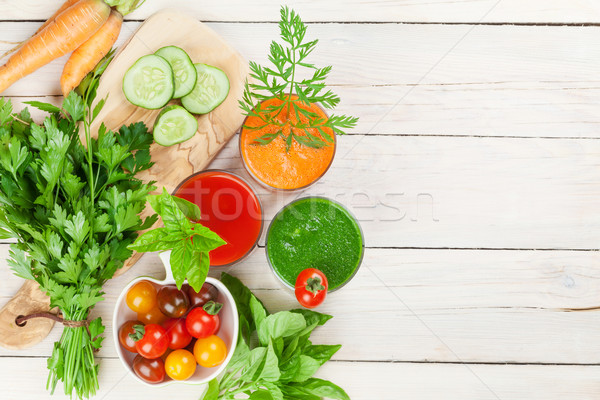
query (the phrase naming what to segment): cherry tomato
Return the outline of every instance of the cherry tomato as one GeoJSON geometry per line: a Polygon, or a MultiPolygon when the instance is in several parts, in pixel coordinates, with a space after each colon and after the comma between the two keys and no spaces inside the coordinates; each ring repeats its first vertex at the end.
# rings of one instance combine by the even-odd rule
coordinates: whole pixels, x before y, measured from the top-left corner
{"type": "Polygon", "coordinates": [[[146,382],[151,383],[159,383],[163,381],[165,377],[165,369],[163,360],[159,358],[155,359],[147,359],[139,355],[137,355],[133,361],[133,369],[137,376],[146,382]]]}
{"type": "Polygon", "coordinates": [[[218,290],[212,285],[208,283],[204,283],[200,291],[201,292],[196,292],[192,287],[188,287],[187,293],[190,301],[191,307],[202,306],[210,301],[217,301],[218,295],[218,290]]]}
{"type": "Polygon", "coordinates": [[[134,353],[138,353],[135,346],[135,341],[129,335],[135,333],[134,326],[137,325],[141,325],[141,322],[132,320],[124,323],[119,329],[119,340],[122,346],[127,350],[134,353]]]}
{"type": "Polygon", "coordinates": [[[326,276],[320,270],[313,268],[309,268],[304,270],[298,275],[295,286],[295,295],[298,301],[303,307],[310,308],[314,308],[321,304],[325,299],[328,287],[328,282],[326,276]]]}
{"type": "Polygon", "coordinates": [[[169,319],[165,321],[162,325],[166,332],[169,338],[169,348],[174,350],[178,349],[182,349],[189,345],[193,337],[188,333],[186,326],[186,322],[184,318],[180,318],[178,319],[169,319]]]}
{"type": "Polygon", "coordinates": [[[196,338],[206,338],[216,333],[220,326],[220,319],[217,314],[222,309],[222,304],[210,301],[201,308],[195,308],[191,310],[186,319],[186,328],[190,335],[196,338]]]}
{"type": "Polygon", "coordinates": [[[131,310],[137,313],[146,313],[156,306],[157,298],[156,290],[153,284],[148,281],[141,281],[132,286],[127,293],[126,298],[126,303],[131,310]]]}
{"type": "Polygon", "coordinates": [[[131,336],[135,341],[135,346],[138,353],[143,357],[150,359],[158,358],[165,353],[169,344],[169,338],[164,328],[156,324],[150,324],[145,326],[137,325],[134,328],[136,332],[131,336]]]}
{"type": "Polygon", "coordinates": [[[203,367],[210,368],[217,366],[223,363],[227,356],[227,348],[223,340],[215,335],[213,335],[206,338],[198,339],[194,347],[194,355],[198,364],[203,367]]]}
{"type": "Polygon", "coordinates": [[[187,311],[189,307],[189,300],[186,294],[182,291],[178,290],[176,286],[172,285],[168,285],[162,287],[159,291],[157,297],[159,310],[165,315],[171,318],[178,318],[183,316],[187,311]]]}
{"type": "Polygon", "coordinates": [[[141,321],[144,325],[153,324],[158,324],[160,325],[169,318],[163,314],[157,306],[155,306],[149,311],[145,313],[138,313],[137,317],[139,321],[141,321]]]}
{"type": "Polygon", "coordinates": [[[178,349],[169,354],[165,363],[165,370],[167,375],[175,380],[186,380],[194,374],[197,364],[194,355],[189,351],[182,349],[178,349]]]}

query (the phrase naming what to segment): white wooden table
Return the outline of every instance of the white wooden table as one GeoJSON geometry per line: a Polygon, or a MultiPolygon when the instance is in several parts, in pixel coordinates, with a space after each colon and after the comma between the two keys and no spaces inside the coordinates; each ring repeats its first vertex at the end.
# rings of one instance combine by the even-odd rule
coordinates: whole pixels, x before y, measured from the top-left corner
{"type": "MultiPolygon", "coordinates": [[[[339,152],[328,175],[306,193],[326,195],[349,205],[362,222],[368,247],[362,269],[348,286],[329,297],[322,310],[336,317],[315,335],[315,342],[344,345],[341,351],[318,374],[345,388],[353,400],[442,399],[473,400],[600,399],[600,248],[600,1],[596,0],[371,0],[288,1],[310,25],[308,35],[321,40],[313,62],[334,66],[330,81],[342,98],[340,111],[361,117],[359,125],[350,136],[340,138],[339,152]]],[[[163,7],[179,7],[204,20],[249,59],[266,62],[268,42],[276,36],[280,0],[235,1],[148,0],[140,10],[127,17],[120,39],[121,44],[146,16],[163,7]]],[[[61,329],[56,326],[50,336],[35,347],[20,351],[0,350],[0,390],[4,399],[41,399],[49,397],[45,391],[46,359],[61,329]]],[[[160,398],[197,399],[200,391],[190,385],[153,391],[135,382],[120,366],[111,337],[100,351],[100,399],[160,398]]],[[[62,0],[0,0],[0,40],[15,41],[29,37],[62,0]]],[[[263,248],[258,248],[249,259],[230,270],[252,288],[273,312],[295,306],[293,297],[279,288],[267,267],[263,248]]],[[[17,83],[5,93],[16,103],[33,99],[60,102],[58,78],[65,59],[58,60],[17,83]]],[[[141,274],[162,275],[158,258],[150,253],[130,271],[106,285],[107,297],[93,312],[102,316],[108,328],[116,296],[128,281],[141,274]]],[[[7,301],[22,283],[6,266],[8,244],[0,244],[0,305],[7,301]]],[[[211,165],[243,174],[235,138],[211,165]]],[[[260,191],[269,218],[293,196],[273,195],[260,191]]]]}

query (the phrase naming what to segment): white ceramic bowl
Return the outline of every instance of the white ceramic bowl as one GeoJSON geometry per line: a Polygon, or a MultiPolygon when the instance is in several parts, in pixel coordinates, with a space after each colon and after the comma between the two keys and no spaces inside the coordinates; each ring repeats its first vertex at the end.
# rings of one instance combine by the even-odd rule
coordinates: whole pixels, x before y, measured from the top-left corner
{"type": "Polygon", "coordinates": [[[169,260],[171,251],[158,254],[166,268],[166,276],[165,281],[143,276],[136,278],[125,287],[118,298],[113,315],[113,337],[119,357],[126,370],[140,382],[148,386],[159,387],[177,383],[192,384],[203,384],[207,383],[219,375],[226,367],[234,353],[238,337],[239,321],[234,299],[228,290],[219,280],[208,277],[205,282],[212,284],[219,291],[218,302],[224,305],[219,313],[221,324],[220,329],[217,335],[225,342],[228,350],[227,358],[221,365],[211,368],[205,368],[198,365],[193,376],[184,381],[172,380],[167,376],[163,382],[154,384],[148,383],[139,378],[132,369],[132,362],[136,355],[122,348],[120,344],[118,331],[121,325],[129,320],[137,320],[137,315],[126,305],[126,295],[129,289],[138,282],[145,280],[151,282],[157,287],[175,283],[171,270],[169,260]]]}

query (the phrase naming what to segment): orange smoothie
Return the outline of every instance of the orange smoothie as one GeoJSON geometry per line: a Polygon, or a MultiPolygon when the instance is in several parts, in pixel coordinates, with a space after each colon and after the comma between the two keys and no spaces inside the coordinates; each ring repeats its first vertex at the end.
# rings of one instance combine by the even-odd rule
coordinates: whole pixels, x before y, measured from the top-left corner
{"type": "MultiPolygon", "coordinates": [[[[323,130],[334,138],[334,143],[330,143],[326,146],[318,149],[299,144],[294,140],[290,149],[286,153],[286,143],[280,135],[267,145],[255,144],[256,139],[267,133],[276,133],[281,127],[274,125],[269,125],[258,129],[242,128],[240,143],[241,154],[248,170],[254,177],[266,185],[278,189],[290,190],[302,188],[309,185],[321,177],[328,169],[333,159],[335,152],[335,135],[331,128],[323,128],[323,130]]],[[[259,117],[249,116],[243,125],[251,127],[261,127],[264,123],[259,117]]],[[[325,112],[317,104],[311,104],[310,107],[303,105],[301,107],[319,115],[320,118],[327,118],[325,112]]],[[[292,128],[288,124],[282,128],[286,137],[292,129],[297,136],[306,136],[305,132],[301,129],[292,128]]],[[[282,123],[286,121],[288,117],[287,105],[274,119],[282,123]]],[[[263,101],[262,106],[279,105],[283,102],[276,98],[263,101]]],[[[310,128],[310,133],[325,140],[317,129],[310,128]]],[[[297,118],[292,108],[289,118],[293,123],[297,123],[297,118]]],[[[300,113],[300,122],[306,123],[309,119],[300,113]]]]}

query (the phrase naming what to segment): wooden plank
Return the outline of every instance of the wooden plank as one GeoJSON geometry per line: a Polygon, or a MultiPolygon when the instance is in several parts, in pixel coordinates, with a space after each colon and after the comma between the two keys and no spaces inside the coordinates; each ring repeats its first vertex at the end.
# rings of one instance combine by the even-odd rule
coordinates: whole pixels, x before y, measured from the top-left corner
{"type": "MultiPolygon", "coordinates": [[[[600,137],[600,123],[595,105],[600,102],[600,89],[598,78],[600,67],[600,43],[596,40],[600,32],[600,27],[556,27],[484,26],[394,25],[350,25],[327,24],[310,26],[308,35],[322,39],[312,60],[317,64],[334,66],[329,82],[343,99],[338,112],[360,116],[360,123],[353,133],[549,137],[600,137]]],[[[265,62],[269,41],[277,36],[276,24],[244,24],[241,30],[239,24],[209,24],[248,59],[265,62]]],[[[22,97],[59,95],[59,81],[65,58],[46,66],[12,86],[3,94],[22,97]]],[[[37,28],[35,23],[0,23],[0,37],[6,40],[22,40],[37,28]]],[[[122,43],[139,24],[132,22],[125,24],[118,44],[122,43]]],[[[10,46],[0,43],[0,52],[10,46]]]]}
{"type": "MultiPolygon", "coordinates": [[[[336,360],[438,362],[565,363],[592,364],[600,359],[600,343],[596,338],[596,327],[600,321],[600,313],[583,311],[599,305],[600,276],[597,267],[600,255],[596,252],[472,251],[429,250],[390,250],[368,249],[363,265],[352,282],[338,292],[331,294],[320,311],[336,316],[314,334],[314,343],[343,344],[342,350],[335,356],[336,360]]],[[[228,270],[254,290],[272,312],[298,307],[291,291],[283,290],[267,266],[263,249],[257,249],[250,258],[228,270]]],[[[136,267],[106,284],[106,300],[97,306],[92,315],[102,317],[110,333],[112,314],[116,299],[127,282],[139,275],[165,276],[157,255],[145,255],[136,267]]],[[[0,356],[50,356],[53,341],[58,340],[62,329],[56,327],[47,339],[32,348],[18,351],[0,349],[0,356]]],[[[0,245],[0,270],[6,271],[0,280],[1,302],[17,290],[22,280],[11,275],[6,267],[7,245],[0,245]]],[[[109,337],[99,354],[104,357],[116,357],[115,343],[109,337]]],[[[214,270],[211,275],[218,277],[221,271],[214,270]]]]}
{"type": "Polygon", "coordinates": [[[270,192],[260,188],[245,172],[239,158],[238,139],[233,138],[209,167],[237,172],[250,180],[261,197],[267,222],[283,206],[297,197],[309,195],[323,195],[337,200],[348,206],[361,223],[368,247],[485,248],[569,249],[597,249],[600,242],[600,215],[597,211],[600,189],[600,170],[596,167],[600,149],[600,141],[596,140],[420,137],[356,135],[340,138],[334,165],[321,181],[301,193],[270,192]]]}
{"type": "MultiPolygon", "coordinates": [[[[466,1],[440,0],[433,2],[429,0],[377,0],[366,2],[358,0],[331,0],[327,2],[316,2],[308,0],[291,1],[268,0],[255,3],[250,7],[242,0],[234,0],[196,3],[184,0],[157,0],[145,3],[139,10],[125,18],[130,19],[143,19],[155,12],[166,7],[181,9],[203,20],[214,21],[277,21],[280,4],[288,4],[300,13],[305,21],[339,21],[352,22],[375,21],[412,22],[452,22],[523,23],[569,23],[600,22],[600,6],[593,0],[530,0],[526,2],[518,0],[476,0],[466,1]]],[[[18,2],[7,0],[1,0],[0,4],[3,10],[2,19],[21,20],[44,19],[50,16],[61,4],[62,0],[29,0],[18,2]]]]}
{"type": "MultiPolygon", "coordinates": [[[[472,365],[460,365],[341,362],[327,363],[317,373],[318,377],[331,381],[343,388],[353,400],[397,400],[399,396],[413,400],[428,400],[438,398],[446,400],[561,400],[566,399],[595,400],[600,387],[597,377],[600,372],[599,366],[472,365]]],[[[127,374],[117,359],[103,359],[99,371],[100,389],[96,398],[170,398],[176,390],[178,400],[198,399],[203,391],[197,386],[182,384],[157,389],[142,385],[127,374]]],[[[42,358],[0,358],[0,370],[4,370],[4,393],[17,395],[20,400],[35,400],[49,397],[45,391],[46,361],[42,358]]],[[[62,400],[68,398],[60,394],[60,387],[52,399],[62,400]]]]}

